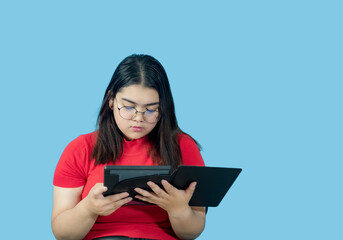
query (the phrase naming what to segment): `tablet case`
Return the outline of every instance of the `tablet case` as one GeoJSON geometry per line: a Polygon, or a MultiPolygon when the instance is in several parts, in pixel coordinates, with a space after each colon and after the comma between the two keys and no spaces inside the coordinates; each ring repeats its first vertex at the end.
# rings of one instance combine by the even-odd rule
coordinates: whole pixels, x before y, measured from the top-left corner
{"type": "Polygon", "coordinates": [[[118,193],[124,192],[128,192],[132,198],[138,193],[133,190],[135,187],[139,187],[143,189],[150,190],[150,187],[145,183],[148,181],[152,181],[156,183],[161,187],[162,187],[160,183],[162,179],[168,180],[170,176],[171,170],[171,166],[162,165],[154,166],[119,166],[104,166],[104,185],[109,189],[102,195],[106,196],[118,193]]]}
{"type": "MultiPolygon", "coordinates": [[[[132,198],[139,193],[133,190],[137,187],[151,191],[150,187],[146,184],[148,181],[152,181],[159,185],[162,189],[161,180],[163,179],[167,180],[174,186],[179,189],[186,189],[192,181],[196,181],[197,185],[189,204],[191,206],[199,206],[214,207],[218,206],[242,170],[239,168],[233,168],[211,167],[181,165],[170,175],[171,166],[106,166],[104,169],[104,184],[109,189],[104,194],[104,196],[124,192],[128,192],[132,198]]],[[[134,199],[131,204],[140,204],[145,203],[135,198],[134,199]]]]}

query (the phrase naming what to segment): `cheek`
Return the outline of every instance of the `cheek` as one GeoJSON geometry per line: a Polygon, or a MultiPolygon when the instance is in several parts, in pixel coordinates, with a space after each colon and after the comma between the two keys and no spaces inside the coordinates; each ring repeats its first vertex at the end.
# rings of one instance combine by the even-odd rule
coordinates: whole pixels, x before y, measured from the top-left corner
{"type": "Polygon", "coordinates": [[[129,121],[125,120],[118,115],[118,113],[114,112],[114,118],[117,125],[120,130],[122,131],[127,127],[128,123],[127,122],[129,121]]]}
{"type": "Polygon", "coordinates": [[[154,124],[152,125],[146,126],[145,129],[149,132],[151,132],[156,126],[156,124],[154,124]]]}

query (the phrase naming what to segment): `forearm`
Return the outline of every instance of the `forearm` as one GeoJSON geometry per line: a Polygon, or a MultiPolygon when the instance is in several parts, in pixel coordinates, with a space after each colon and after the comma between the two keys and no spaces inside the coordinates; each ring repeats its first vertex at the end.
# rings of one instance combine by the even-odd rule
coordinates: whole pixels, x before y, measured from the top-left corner
{"type": "Polygon", "coordinates": [[[79,240],[83,238],[87,234],[94,224],[97,218],[97,215],[91,213],[86,209],[84,205],[84,201],[80,201],[75,207],[65,211],[56,216],[52,221],[52,229],[55,236],[57,240],[79,240]]]}
{"type": "Polygon", "coordinates": [[[175,214],[169,213],[169,219],[171,223],[173,229],[175,233],[179,238],[184,239],[194,239],[199,236],[202,232],[204,228],[205,224],[205,213],[204,208],[196,207],[192,208],[190,207],[187,209],[179,214],[175,214]]]}

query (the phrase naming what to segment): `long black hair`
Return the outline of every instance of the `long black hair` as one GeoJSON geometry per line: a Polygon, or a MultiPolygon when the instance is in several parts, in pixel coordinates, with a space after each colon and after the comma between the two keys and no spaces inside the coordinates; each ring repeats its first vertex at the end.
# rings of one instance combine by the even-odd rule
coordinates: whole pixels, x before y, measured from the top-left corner
{"type": "Polygon", "coordinates": [[[135,54],[125,58],[117,67],[106,90],[99,114],[97,123],[98,127],[98,133],[96,142],[92,154],[92,158],[95,158],[95,164],[104,164],[112,161],[116,162],[123,152],[123,135],[116,123],[113,115],[113,111],[109,106],[109,101],[115,97],[117,93],[121,88],[136,84],[142,85],[146,87],[155,89],[159,95],[159,111],[161,115],[159,121],[151,132],[147,135],[147,139],[150,143],[151,147],[149,153],[155,163],[159,165],[171,165],[174,170],[178,165],[182,164],[182,157],[178,138],[180,134],[185,134],[179,127],[176,119],[174,103],[167,75],[165,70],[159,61],[148,55],[139,55],[135,54]]]}

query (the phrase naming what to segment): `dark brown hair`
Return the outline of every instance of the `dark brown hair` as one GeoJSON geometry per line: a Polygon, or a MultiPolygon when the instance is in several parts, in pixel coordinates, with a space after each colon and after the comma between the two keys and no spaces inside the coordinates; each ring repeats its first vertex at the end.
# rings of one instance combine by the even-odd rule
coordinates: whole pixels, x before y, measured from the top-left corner
{"type": "Polygon", "coordinates": [[[92,153],[92,158],[95,158],[95,165],[114,162],[120,157],[123,152],[123,135],[116,123],[113,115],[113,111],[109,106],[109,100],[113,99],[121,88],[135,84],[139,84],[154,89],[158,92],[160,105],[159,110],[161,115],[159,120],[155,127],[147,136],[147,140],[150,142],[151,148],[149,154],[157,165],[171,165],[174,170],[178,165],[182,164],[182,157],[178,137],[181,134],[185,134],[179,127],[176,119],[174,103],[167,75],[162,65],[154,57],[147,55],[138,55],[134,54],[125,58],[117,67],[105,92],[97,122],[98,128],[97,140],[92,153]]]}

